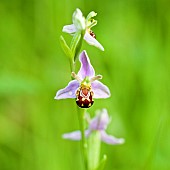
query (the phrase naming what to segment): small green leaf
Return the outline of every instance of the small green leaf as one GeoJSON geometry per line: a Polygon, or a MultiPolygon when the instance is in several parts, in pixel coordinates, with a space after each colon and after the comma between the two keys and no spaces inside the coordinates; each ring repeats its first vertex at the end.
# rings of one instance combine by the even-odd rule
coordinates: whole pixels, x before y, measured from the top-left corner
{"type": "Polygon", "coordinates": [[[64,38],[62,37],[64,36],[60,36],[60,43],[64,52],[66,55],[67,56],[71,59],[72,55],[72,53],[64,38]]]}
{"type": "Polygon", "coordinates": [[[103,170],[105,166],[105,164],[107,160],[107,155],[103,155],[103,159],[101,160],[99,165],[97,169],[95,170],[103,170]]]}
{"type": "Polygon", "coordinates": [[[71,42],[71,45],[70,45],[72,53],[72,60],[73,58],[75,62],[76,58],[76,57],[80,49],[82,44],[82,40],[83,38],[81,34],[81,31],[75,33],[71,42]]]}

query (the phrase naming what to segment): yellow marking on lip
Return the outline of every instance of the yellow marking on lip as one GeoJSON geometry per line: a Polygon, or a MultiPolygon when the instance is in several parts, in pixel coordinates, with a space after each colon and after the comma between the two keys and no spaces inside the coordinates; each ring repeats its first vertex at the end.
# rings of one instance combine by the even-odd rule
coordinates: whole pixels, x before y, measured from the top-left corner
{"type": "Polygon", "coordinates": [[[87,99],[90,103],[91,100],[88,98],[87,99]]]}

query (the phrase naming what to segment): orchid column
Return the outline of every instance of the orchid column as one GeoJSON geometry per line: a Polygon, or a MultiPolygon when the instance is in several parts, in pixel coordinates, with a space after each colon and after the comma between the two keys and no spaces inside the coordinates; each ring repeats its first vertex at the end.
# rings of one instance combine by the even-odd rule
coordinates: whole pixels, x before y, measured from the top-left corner
{"type": "Polygon", "coordinates": [[[99,81],[103,77],[100,75],[95,75],[95,71],[91,63],[86,51],[82,51],[80,55],[78,55],[81,47],[83,38],[88,44],[95,46],[104,52],[103,46],[97,41],[94,32],[90,29],[97,24],[97,21],[92,18],[97,15],[94,11],[90,12],[85,20],[85,18],[80,10],[76,8],[76,10],[73,14],[73,24],[64,26],[63,28],[63,32],[70,33],[73,37],[69,48],[66,42],[62,36],[60,38],[62,47],[66,55],[68,56],[70,63],[72,80],[68,84],[66,87],[60,90],[56,94],[55,99],[65,99],[70,98],[75,99],[78,109],[78,114],[80,125],[80,131],[78,131],[66,134],[64,134],[62,138],[74,140],[82,140],[82,153],[83,153],[85,169],[88,170],[92,170],[103,169],[106,158],[105,155],[103,161],[99,162],[100,148],[100,142],[103,141],[109,144],[119,144],[123,143],[123,139],[116,139],[115,137],[107,135],[105,131],[109,120],[108,114],[106,108],[96,114],[96,117],[91,120],[87,119],[87,108],[90,108],[94,104],[94,99],[105,98],[110,97],[110,92],[108,87],[99,81]],[[75,65],[77,61],[78,56],[81,64],[81,66],[77,74],[75,72],[75,65]],[[85,119],[89,125],[89,129],[85,130],[85,119]]]}

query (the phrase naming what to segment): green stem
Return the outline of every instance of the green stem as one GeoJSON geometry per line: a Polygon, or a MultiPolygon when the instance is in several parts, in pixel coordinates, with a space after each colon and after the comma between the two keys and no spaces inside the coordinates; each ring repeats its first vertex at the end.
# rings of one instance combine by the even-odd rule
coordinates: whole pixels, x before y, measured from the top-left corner
{"type": "MultiPolygon", "coordinates": [[[[88,170],[87,153],[87,141],[85,135],[85,117],[86,109],[81,109],[77,106],[78,109],[77,109],[80,127],[81,135],[82,138],[81,143],[82,152],[85,168],[85,170],[88,170]]],[[[82,33],[78,32],[74,35],[70,46],[71,48],[70,47],[72,54],[72,56],[70,58],[70,64],[71,72],[75,72],[75,65],[77,57],[80,51],[82,45],[82,41],[85,33],[85,31],[80,32],[82,33]]]]}
{"type": "Polygon", "coordinates": [[[75,63],[71,58],[70,60],[70,66],[71,72],[75,72],[75,63]]]}
{"type": "Polygon", "coordinates": [[[80,127],[81,135],[82,138],[81,143],[83,157],[85,168],[85,170],[89,169],[88,168],[87,155],[87,141],[85,135],[85,117],[86,109],[82,109],[78,108],[78,115],[80,127]]]}

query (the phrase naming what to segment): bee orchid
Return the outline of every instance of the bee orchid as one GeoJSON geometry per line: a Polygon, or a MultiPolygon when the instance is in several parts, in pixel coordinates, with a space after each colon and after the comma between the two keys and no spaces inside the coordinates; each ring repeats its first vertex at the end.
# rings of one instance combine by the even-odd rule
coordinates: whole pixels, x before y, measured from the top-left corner
{"type": "Polygon", "coordinates": [[[93,98],[94,99],[102,98],[106,98],[110,97],[110,92],[108,87],[99,81],[97,80],[102,79],[102,76],[100,75],[95,76],[95,71],[93,67],[90,62],[89,58],[85,50],[80,54],[79,59],[79,60],[81,64],[80,70],[79,70],[78,74],[72,72],[72,76],[74,79],[75,80],[71,80],[65,88],[60,90],[56,93],[55,99],[62,99],[71,98],[75,98],[76,100],[77,105],[82,108],[87,108],[92,106],[94,102],[93,98]]]}
{"type": "Polygon", "coordinates": [[[92,30],[90,29],[97,24],[97,21],[92,18],[98,14],[94,12],[95,11],[90,12],[86,18],[86,20],[82,13],[80,9],[77,8],[73,14],[72,21],[73,19],[73,24],[69,25],[66,25],[64,26],[62,31],[68,33],[72,35],[73,34],[79,31],[85,31],[84,38],[84,39],[88,44],[96,47],[103,51],[104,51],[104,49],[102,45],[96,40],[96,36],[92,30]]]}
{"type": "MultiPolygon", "coordinates": [[[[105,143],[113,145],[118,144],[122,144],[124,143],[124,139],[122,138],[117,138],[111,135],[108,135],[106,132],[107,127],[110,121],[107,110],[105,109],[101,109],[103,110],[98,111],[96,115],[93,119],[89,121],[89,126],[87,130],[85,130],[85,136],[88,138],[93,131],[98,131],[100,133],[100,137],[101,141],[105,142],[105,143]]],[[[81,132],[79,131],[80,130],[69,133],[63,134],[63,138],[65,139],[74,140],[81,140],[81,132]]]]}

